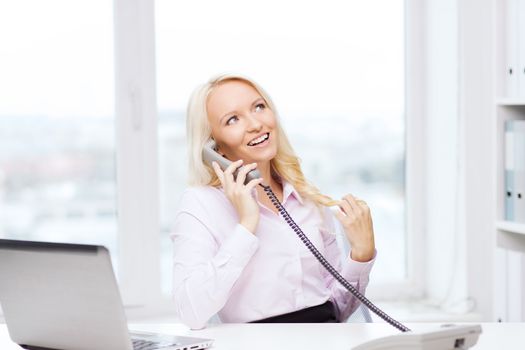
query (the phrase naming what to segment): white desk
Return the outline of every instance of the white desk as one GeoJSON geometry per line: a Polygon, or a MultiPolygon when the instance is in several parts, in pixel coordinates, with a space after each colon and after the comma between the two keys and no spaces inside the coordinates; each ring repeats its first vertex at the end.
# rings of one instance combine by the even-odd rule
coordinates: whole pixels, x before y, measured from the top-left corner
{"type": "MultiPolygon", "coordinates": [[[[134,324],[129,327],[134,330],[153,331],[179,335],[185,335],[216,339],[212,350],[222,350],[295,349],[348,349],[365,341],[378,337],[395,334],[399,331],[383,323],[362,324],[352,323],[343,323],[341,324],[229,324],[213,325],[205,329],[193,332],[181,324],[134,324]]],[[[472,349],[481,350],[525,349],[525,323],[482,323],[482,332],[477,345],[472,349]]],[[[17,350],[22,349],[10,341],[5,324],[0,324],[0,350],[17,350]]],[[[414,330],[421,330],[439,327],[439,324],[407,324],[408,327],[414,330]]]]}

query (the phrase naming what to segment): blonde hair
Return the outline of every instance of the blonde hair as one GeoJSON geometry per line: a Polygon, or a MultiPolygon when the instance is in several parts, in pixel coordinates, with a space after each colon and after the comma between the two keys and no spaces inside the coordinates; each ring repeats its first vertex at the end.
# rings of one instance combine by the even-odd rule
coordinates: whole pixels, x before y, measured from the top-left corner
{"type": "Polygon", "coordinates": [[[188,104],[186,129],[188,142],[189,178],[189,185],[197,186],[206,185],[220,187],[221,183],[211,166],[207,165],[202,158],[202,151],[205,144],[212,137],[207,115],[207,101],[210,94],[220,83],[235,80],[247,83],[257,91],[265,101],[268,107],[274,112],[276,119],[276,127],[278,143],[277,154],[270,162],[272,171],[293,185],[303,198],[311,200],[318,206],[330,206],[337,205],[337,201],[323,194],[313,185],[307,181],[300,167],[300,160],[296,155],[282,127],[275,107],[269,95],[254,81],[244,76],[236,74],[223,74],[212,78],[206,83],[196,88],[192,94],[188,104]]]}

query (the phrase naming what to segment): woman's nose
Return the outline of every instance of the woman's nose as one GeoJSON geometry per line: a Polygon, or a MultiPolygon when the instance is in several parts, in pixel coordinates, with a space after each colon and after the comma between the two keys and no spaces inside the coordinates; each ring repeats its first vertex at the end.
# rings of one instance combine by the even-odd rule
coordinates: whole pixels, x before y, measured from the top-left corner
{"type": "Polygon", "coordinates": [[[258,119],[258,118],[252,115],[251,115],[247,118],[248,120],[248,127],[249,131],[257,131],[261,129],[262,128],[262,124],[258,119]]]}

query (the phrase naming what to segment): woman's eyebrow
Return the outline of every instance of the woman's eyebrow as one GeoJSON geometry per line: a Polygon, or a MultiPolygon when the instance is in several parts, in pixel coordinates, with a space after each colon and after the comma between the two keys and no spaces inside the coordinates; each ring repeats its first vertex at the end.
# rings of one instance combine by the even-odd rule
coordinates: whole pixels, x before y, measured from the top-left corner
{"type": "Polygon", "coordinates": [[[231,114],[237,112],[235,110],[228,112],[229,113],[225,113],[219,120],[219,123],[222,123],[222,120],[227,116],[231,114]]]}
{"type": "Polygon", "coordinates": [[[261,97],[257,98],[252,104],[252,106],[256,104],[260,101],[265,102],[265,100],[261,97]]]}
{"type": "MultiPolygon", "coordinates": [[[[236,110],[234,110],[224,114],[219,120],[220,123],[222,123],[223,118],[231,114],[236,112],[236,110]]],[[[252,106],[256,104],[260,101],[265,102],[265,100],[261,97],[259,97],[251,103],[252,106]]]]}

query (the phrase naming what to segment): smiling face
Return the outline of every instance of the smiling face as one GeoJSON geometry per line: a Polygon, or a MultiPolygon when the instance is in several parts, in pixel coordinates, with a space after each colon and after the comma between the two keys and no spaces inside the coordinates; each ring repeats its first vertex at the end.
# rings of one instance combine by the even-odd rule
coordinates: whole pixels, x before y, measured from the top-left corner
{"type": "Polygon", "coordinates": [[[206,104],[208,119],[211,127],[212,135],[216,142],[219,152],[231,161],[243,159],[245,164],[253,162],[262,163],[267,162],[274,158],[277,153],[276,119],[274,113],[268,106],[266,102],[253,86],[241,80],[228,80],[221,83],[213,89],[209,96],[206,104]]]}

